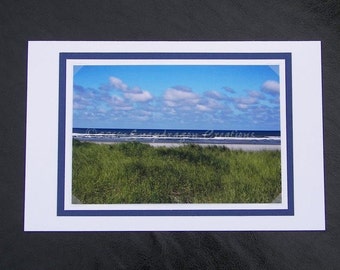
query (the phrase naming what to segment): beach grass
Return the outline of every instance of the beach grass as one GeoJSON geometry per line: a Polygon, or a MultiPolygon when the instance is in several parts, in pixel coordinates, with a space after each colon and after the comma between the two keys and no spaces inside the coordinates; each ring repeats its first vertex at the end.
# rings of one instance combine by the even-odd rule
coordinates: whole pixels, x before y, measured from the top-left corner
{"type": "Polygon", "coordinates": [[[150,203],[271,203],[281,191],[281,172],[280,151],[252,151],[230,150],[226,147],[216,146],[210,146],[204,147],[194,144],[185,145],[176,147],[154,147],[150,145],[136,142],[109,144],[101,144],[82,142],[73,140],[72,188],[72,192],[82,203],[89,204],[150,203]]]}

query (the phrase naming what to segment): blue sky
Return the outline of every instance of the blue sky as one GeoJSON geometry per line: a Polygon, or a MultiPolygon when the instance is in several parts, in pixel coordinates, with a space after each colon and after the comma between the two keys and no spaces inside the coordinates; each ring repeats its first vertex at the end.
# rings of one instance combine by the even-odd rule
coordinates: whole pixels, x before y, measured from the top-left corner
{"type": "Polygon", "coordinates": [[[277,73],[277,67],[262,65],[251,66],[223,65],[135,65],[118,65],[114,66],[75,66],[73,97],[73,126],[80,128],[118,128],[185,129],[234,130],[279,130],[280,125],[279,88],[279,77],[277,73]]]}

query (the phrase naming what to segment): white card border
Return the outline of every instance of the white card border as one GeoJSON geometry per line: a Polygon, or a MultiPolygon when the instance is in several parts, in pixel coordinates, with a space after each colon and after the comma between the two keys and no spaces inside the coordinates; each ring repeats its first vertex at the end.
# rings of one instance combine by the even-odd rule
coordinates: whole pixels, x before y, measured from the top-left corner
{"type": "Polygon", "coordinates": [[[323,230],[325,226],[324,213],[322,124],[320,42],[50,42],[29,42],[27,114],[26,176],[25,199],[25,231],[87,231],[164,230],[168,231],[185,230],[323,230]],[[165,217],[114,217],[108,216],[102,217],[70,216],[62,217],[56,215],[56,196],[57,184],[55,180],[57,175],[58,129],[58,122],[55,118],[58,114],[59,56],[60,52],[179,52],[201,52],[205,52],[264,53],[288,52],[292,54],[293,119],[294,163],[294,195],[295,212],[293,216],[229,216],[217,217],[213,216],[199,217],[192,216],[188,217],[177,216],[165,217]],[[310,106],[305,106],[307,94],[310,106]],[[44,129],[44,135],[41,131],[41,124],[45,124],[44,129]],[[309,89],[308,94],[305,89],[309,89]]]}

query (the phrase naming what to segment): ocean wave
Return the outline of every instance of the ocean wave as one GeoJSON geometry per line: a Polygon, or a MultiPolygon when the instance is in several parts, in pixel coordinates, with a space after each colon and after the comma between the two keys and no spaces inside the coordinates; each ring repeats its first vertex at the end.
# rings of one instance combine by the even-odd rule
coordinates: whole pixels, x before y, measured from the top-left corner
{"type": "Polygon", "coordinates": [[[125,142],[134,141],[148,143],[186,143],[209,144],[260,144],[275,145],[279,145],[281,141],[280,137],[276,136],[260,137],[212,137],[208,138],[200,137],[174,136],[159,136],[155,135],[149,136],[137,135],[139,136],[124,135],[124,136],[112,134],[84,134],[74,133],[73,138],[81,141],[104,142],[125,142]]]}

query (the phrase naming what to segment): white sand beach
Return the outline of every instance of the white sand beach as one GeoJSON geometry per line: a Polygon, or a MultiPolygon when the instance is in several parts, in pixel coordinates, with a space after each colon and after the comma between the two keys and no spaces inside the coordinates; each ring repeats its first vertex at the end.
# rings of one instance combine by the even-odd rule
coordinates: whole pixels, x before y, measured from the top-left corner
{"type": "MultiPolygon", "coordinates": [[[[281,145],[269,145],[251,144],[198,144],[203,147],[211,146],[226,147],[232,150],[254,151],[268,150],[272,150],[272,151],[281,149],[281,145]]],[[[182,146],[185,144],[181,143],[148,143],[151,145],[155,147],[175,147],[182,146]]]]}
{"type": "MultiPolygon", "coordinates": [[[[272,151],[281,150],[281,145],[275,145],[255,144],[197,144],[203,147],[211,146],[226,147],[232,150],[254,151],[264,151],[262,150],[272,151]]],[[[185,145],[185,143],[159,143],[154,142],[150,143],[147,143],[154,147],[177,147],[185,145]]],[[[92,143],[103,144],[115,144],[120,142],[112,142],[96,141],[92,141],[92,143]]]]}

